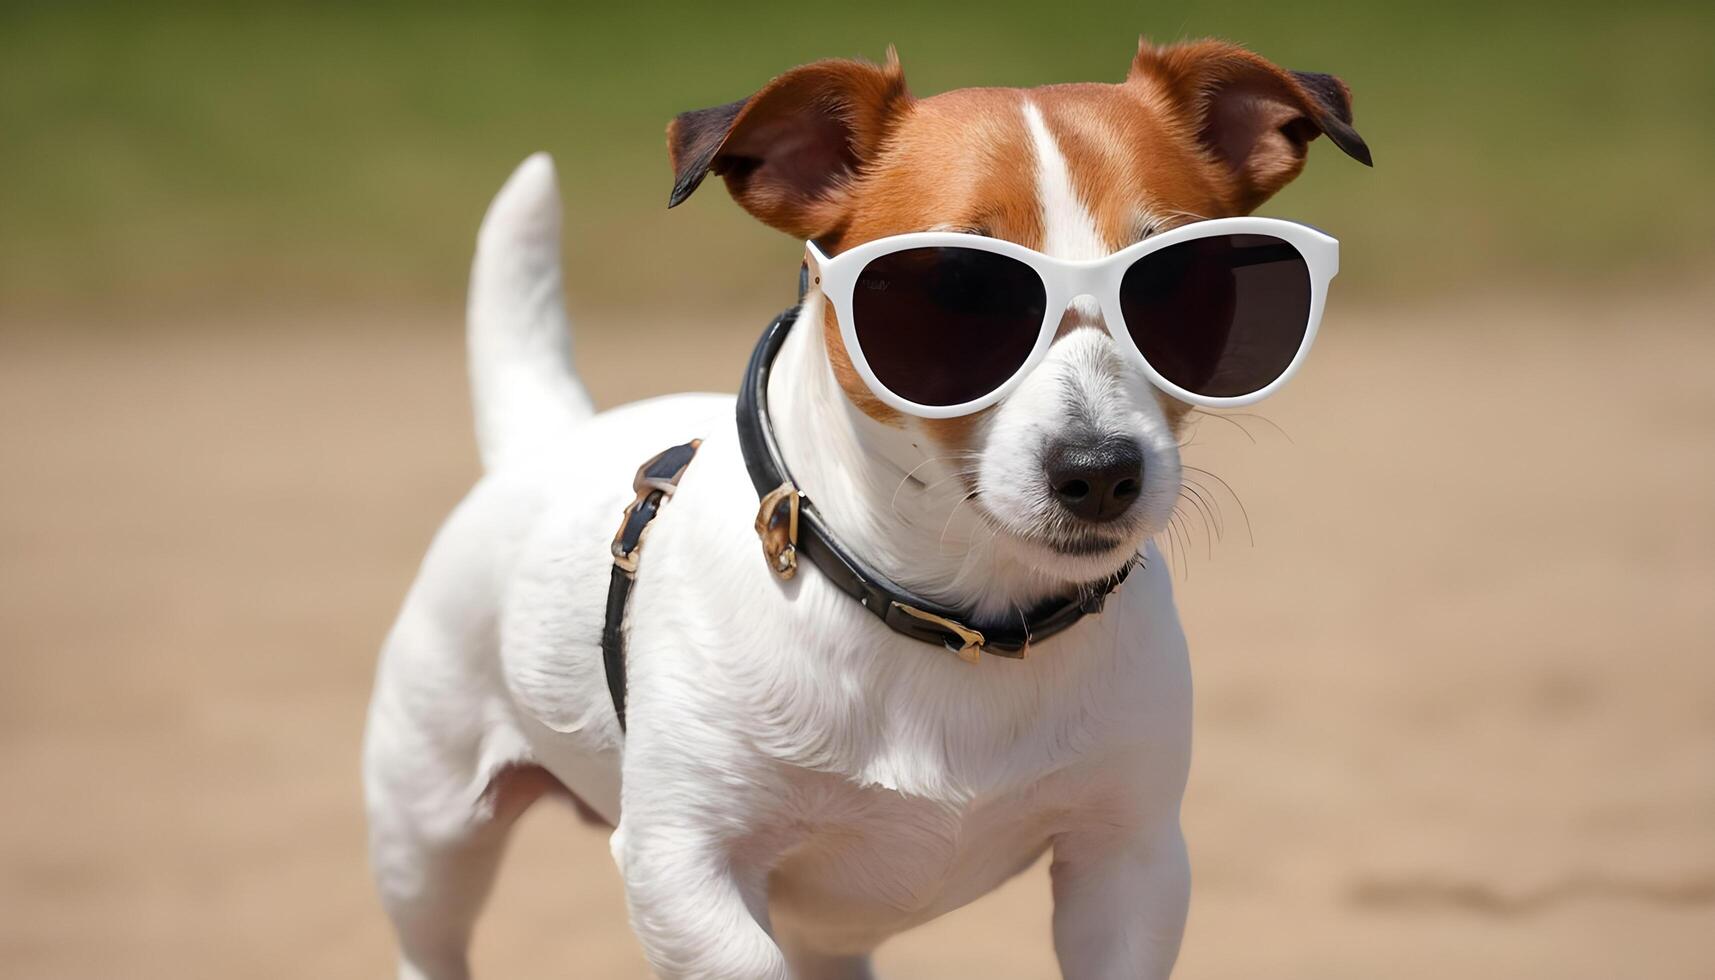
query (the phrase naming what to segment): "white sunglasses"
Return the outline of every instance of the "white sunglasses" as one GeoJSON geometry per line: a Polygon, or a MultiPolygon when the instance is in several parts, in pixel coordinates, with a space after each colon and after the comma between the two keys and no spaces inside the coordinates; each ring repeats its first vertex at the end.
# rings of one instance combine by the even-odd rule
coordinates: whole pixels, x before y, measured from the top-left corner
{"type": "Polygon", "coordinates": [[[1143,240],[1102,259],[1064,261],[1007,241],[972,234],[931,232],[886,236],[828,258],[813,242],[806,243],[814,279],[833,306],[847,352],[862,379],[882,402],[902,412],[924,418],[952,418],[980,411],[1003,399],[1046,356],[1068,305],[1079,296],[1095,297],[1109,331],[1154,385],[1176,398],[1205,408],[1251,405],[1275,391],[1298,370],[1318,329],[1329,284],[1338,269],[1338,240],[1305,225],[1271,218],[1237,217],[1195,222],[1143,240]]]}

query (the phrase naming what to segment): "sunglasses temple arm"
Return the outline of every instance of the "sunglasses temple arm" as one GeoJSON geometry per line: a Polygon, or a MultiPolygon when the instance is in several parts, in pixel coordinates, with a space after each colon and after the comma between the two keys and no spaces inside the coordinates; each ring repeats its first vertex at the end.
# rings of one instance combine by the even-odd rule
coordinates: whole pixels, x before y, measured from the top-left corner
{"type": "Polygon", "coordinates": [[[800,265],[798,287],[798,298],[801,303],[813,284],[820,284],[824,268],[829,260],[813,240],[805,240],[805,261],[800,265]]]}

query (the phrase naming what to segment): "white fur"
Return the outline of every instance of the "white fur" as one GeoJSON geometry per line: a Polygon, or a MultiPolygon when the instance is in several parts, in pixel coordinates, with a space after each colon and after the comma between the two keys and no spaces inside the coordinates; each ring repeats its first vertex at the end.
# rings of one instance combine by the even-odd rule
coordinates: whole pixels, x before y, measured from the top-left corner
{"type": "Polygon", "coordinates": [[[495,470],[506,463],[508,453],[524,455],[549,451],[543,443],[563,435],[594,412],[590,400],[572,370],[569,323],[566,315],[560,261],[561,213],[552,160],[543,152],[526,159],[496,198],[481,227],[467,312],[469,357],[478,442],[485,467],[495,470]]]}
{"type": "Polygon", "coordinates": [[[1110,253],[1092,217],[1072,186],[1068,165],[1038,106],[1026,100],[1022,108],[1036,158],[1038,194],[1044,216],[1044,240],[1040,250],[1050,255],[1067,260],[1084,260],[1101,258],[1110,253]]]}
{"type": "MultiPolygon", "coordinates": [[[[810,567],[785,584],[768,574],[751,524],[758,505],[736,442],[730,397],[685,394],[592,414],[548,325],[560,323],[552,167],[537,156],[508,183],[485,219],[472,281],[471,344],[486,473],[438,534],[383,650],[364,751],[373,869],[402,946],[401,977],[464,977],[467,938],[499,856],[508,818],[490,790],[503,771],[540,765],[610,822],[635,930],[654,969],[665,978],[867,978],[869,951],[888,936],[972,901],[1052,849],[1056,946],[1067,978],[1166,977],[1183,927],[1189,875],[1177,818],[1190,750],[1190,674],[1167,575],[1154,550],[1107,607],[1018,661],[986,657],[977,665],[890,631],[810,567]],[[607,695],[599,645],[610,566],[607,547],[641,459],[694,436],[706,441],[649,535],[629,613],[630,731],[621,736],[607,695]]],[[[1068,417],[1143,437],[1152,463],[1167,466],[1159,410],[1093,330],[1074,330],[984,432],[975,459],[943,460],[919,432],[882,427],[851,407],[831,375],[814,293],[776,363],[771,394],[781,445],[797,478],[845,542],[888,574],[946,600],[997,610],[1027,603],[1113,568],[1160,526],[1160,486],[1150,484],[1123,553],[1071,560],[1012,532],[1004,486],[1040,480],[1039,443],[1068,417]],[[984,495],[969,501],[958,470],[971,471],[984,495]]],[[[1044,191],[1049,227],[1061,227],[1066,200],[1044,191]]],[[[1178,481],[1177,458],[1150,480],[1178,481]]]]}

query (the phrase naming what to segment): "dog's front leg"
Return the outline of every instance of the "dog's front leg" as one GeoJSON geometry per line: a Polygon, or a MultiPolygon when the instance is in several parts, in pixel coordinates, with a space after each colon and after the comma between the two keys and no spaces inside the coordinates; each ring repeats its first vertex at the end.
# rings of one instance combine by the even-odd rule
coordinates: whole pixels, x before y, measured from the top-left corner
{"type": "Polygon", "coordinates": [[[747,866],[735,860],[731,849],[706,832],[656,813],[637,821],[628,812],[615,836],[614,848],[625,882],[632,925],[653,968],[663,980],[789,980],[785,957],[765,927],[767,868],[747,866]]]}
{"type": "Polygon", "coordinates": [[[652,967],[663,980],[789,980],[786,958],[767,928],[767,880],[771,864],[756,844],[735,845],[731,827],[708,806],[712,797],[689,785],[671,796],[657,796],[637,806],[630,798],[613,839],[613,853],[624,880],[632,925],[652,967]]]}
{"type": "Polygon", "coordinates": [[[1176,817],[1136,832],[1116,835],[1110,827],[1100,832],[1063,834],[1056,838],[1051,872],[1055,905],[1053,919],[1055,948],[1066,980],[1107,980],[1120,977],[1163,980],[1169,976],[1178,953],[1186,918],[1190,886],[1189,861],[1176,817]]]}

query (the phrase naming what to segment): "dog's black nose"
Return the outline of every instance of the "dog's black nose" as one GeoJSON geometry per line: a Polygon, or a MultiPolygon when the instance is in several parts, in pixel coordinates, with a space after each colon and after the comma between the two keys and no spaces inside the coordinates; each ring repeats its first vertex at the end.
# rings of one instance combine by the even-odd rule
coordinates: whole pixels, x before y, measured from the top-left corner
{"type": "Polygon", "coordinates": [[[1043,461],[1051,490],[1070,513],[1086,521],[1103,522],[1118,518],[1137,498],[1141,492],[1144,460],[1140,447],[1131,439],[1112,437],[1098,441],[1065,440],[1051,444],[1043,461]]]}

